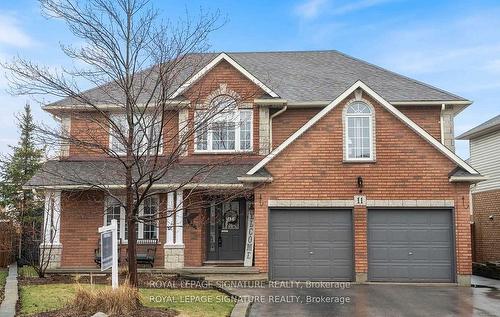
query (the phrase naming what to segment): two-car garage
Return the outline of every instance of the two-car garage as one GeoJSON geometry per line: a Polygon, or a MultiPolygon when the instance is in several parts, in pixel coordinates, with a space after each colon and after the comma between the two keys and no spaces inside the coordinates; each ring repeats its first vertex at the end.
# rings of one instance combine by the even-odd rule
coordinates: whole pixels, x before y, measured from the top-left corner
{"type": "MultiPolygon", "coordinates": [[[[454,282],[454,269],[453,218],[451,209],[386,209],[368,209],[367,230],[368,262],[368,281],[409,282],[454,282]]],[[[269,276],[271,280],[331,280],[346,281],[354,280],[354,235],[352,209],[290,208],[276,208],[269,211],[269,276]]]]}

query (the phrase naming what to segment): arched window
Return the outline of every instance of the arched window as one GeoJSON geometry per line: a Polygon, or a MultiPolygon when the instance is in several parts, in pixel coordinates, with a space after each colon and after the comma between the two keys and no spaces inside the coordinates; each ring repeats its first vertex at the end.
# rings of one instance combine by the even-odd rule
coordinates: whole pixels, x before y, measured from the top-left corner
{"type": "Polygon", "coordinates": [[[371,107],[365,103],[360,101],[355,101],[347,106],[345,113],[344,125],[345,127],[345,156],[346,160],[362,161],[363,160],[374,160],[373,149],[373,132],[372,128],[373,122],[373,112],[371,107]]]}
{"type": "Polygon", "coordinates": [[[196,118],[197,128],[195,150],[201,152],[201,151],[212,152],[245,151],[252,151],[252,109],[239,109],[237,105],[237,100],[231,96],[227,95],[220,95],[212,99],[212,100],[207,108],[196,112],[196,118]]]}

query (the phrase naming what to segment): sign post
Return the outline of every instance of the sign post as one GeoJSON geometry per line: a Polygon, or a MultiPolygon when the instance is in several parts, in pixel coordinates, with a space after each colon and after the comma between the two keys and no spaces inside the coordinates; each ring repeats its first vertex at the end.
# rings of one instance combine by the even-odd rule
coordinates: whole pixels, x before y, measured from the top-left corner
{"type": "Polygon", "coordinates": [[[98,228],[98,231],[101,235],[101,243],[100,247],[101,253],[101,272],[111,268],[112,280],[112,288],[114,289],[118,287],[118,241],[117,232],[118,227],[116,219],[112,219],[110,225],[98,228]]]}

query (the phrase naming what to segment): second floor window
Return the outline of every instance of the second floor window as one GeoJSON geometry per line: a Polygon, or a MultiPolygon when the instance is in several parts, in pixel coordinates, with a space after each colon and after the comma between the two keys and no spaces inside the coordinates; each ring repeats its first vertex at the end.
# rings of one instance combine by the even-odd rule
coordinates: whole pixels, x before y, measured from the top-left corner
{"type": "Polygon", "coordinates": [[[224,95],[214,98],[208,110],[198,110],[195,115],[196,135],[195,150],[198,152],[217,152],[240,151],[252,151],[252,128],[253,114],[252,109],[239,109],[236,104],[236,100],[229,96],[224,95]]]}
{"type": "MultiPolygon", "coordinates": [[[[137,116],[134,121],[135,125],[133,151],[137,157],[146,154],[155,154],[157,149],[159,154],[161,154],[163,149],[163,141],[160,134],[161,130],[161,125],[158,118],[155,118],[151,115],[145,114],[142,116],[137,116]]],[[[110,150],[117,154],[121,155],[126,154],[126,139],[129,132],[126,114],[111,114],[110,118],[117,127],[118,127],[119,131],[115,128],[110,129],[110,139],[109,137],[110,150]]]]}
{"type": "Polygon", "coordinates": [[[364,103],[365,102],[356,101],[347,106],[344,122],[345,130],[345,159],[355,161],[372,160],[374,159],[373,150],[373,136],[372,125],[373,115],[371,107],[364,103]]]}

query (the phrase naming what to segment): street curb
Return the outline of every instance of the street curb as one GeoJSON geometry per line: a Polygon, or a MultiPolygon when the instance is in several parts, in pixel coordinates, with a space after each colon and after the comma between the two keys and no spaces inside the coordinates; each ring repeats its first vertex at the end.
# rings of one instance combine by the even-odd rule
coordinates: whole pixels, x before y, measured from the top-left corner
{"type": "MultiPolygon", "coordinates": [[[[237,303],[233,308],[230,315],[232,317],[246,317],[249,315],[250,309],[252,302],[242,301],[240,296],[230,291],[229,289],[215,285],[211,287],[225,294],[234,299],[237,299],[237,303]]],[[[183,274],[179,273],[178,276],[183,278],[188,279],[199,281],[203,281],[206,280],[202,277],[194,277],[187,274],[183,274]]]]}
{"type": "Polygon", "coordinates": [[[214,287],[214,288],[224,293],[232,298],[234,298],[238,299],[237,303],[236,304],[231,312],[230,317],[246,317],[249,315],[250,309],[252,302],[242,301],[240,296],[232,292],[228,289],[223,287],[215,286],[214,287]]]}
{"type": "Polygon", "coordinates": [[[233,317],[246,317],[249,315],[251,304],[251,302],[246,302],[238,301],[236,305],[234,307],[232,311],[230,316],[233,317]]]}

